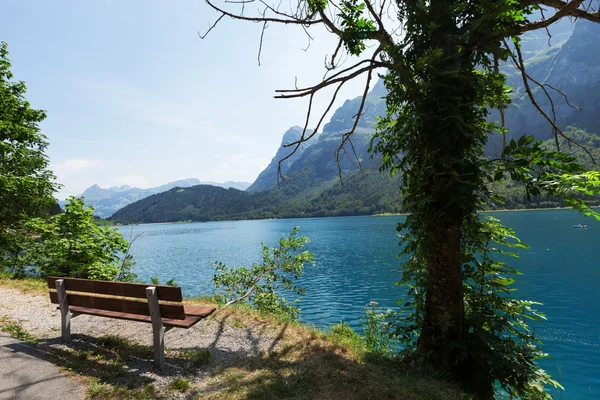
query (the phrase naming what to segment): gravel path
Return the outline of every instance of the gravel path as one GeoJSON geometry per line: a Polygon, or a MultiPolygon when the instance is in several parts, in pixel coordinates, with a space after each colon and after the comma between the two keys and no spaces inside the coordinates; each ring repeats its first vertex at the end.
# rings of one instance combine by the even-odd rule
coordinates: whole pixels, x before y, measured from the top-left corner
{"type": "MultiPolygon", "coordinates": [[[[166,333],[165,339],[166,353],[166,367],[164,371],[154,372],[152,358],[147,359],[139,358],[125,361],[117,383],[127,384],[132,379],[142,383],[152,383],[158,388],[165,387],[173,377],[180,375],[191,376],[195,382],[207,376],[213,368],[230,365],[237,360],[277,350],[277,338],[265,325],[247,326],[240,324],[231,324],[222,315],[223,311],[216,310],[215,316],[202,321],[189,329],[173,329],[166,333]],[[211,356],[208,364],[190,370],[189,363],[177,356],[178,352],[186,349],[209,350],[211,356]]],[[[34,346],[43,353],[51,354],[61,359],[57,364],[68,369],[70,351],[93,351],[99,347],[98,338],[107,335],[116,335],[129,339],[139,345],[152,346],[152,330],[150,324],[84,315],[78,316],[71,321],[72,342],[65,344],[60,340],[60,314],[55,305],[50,303],[48,296],[23,293],[15,289],[0,288],[0,317],[7,316],[18,323],[26,330],[41,340],[34,346]]]]}

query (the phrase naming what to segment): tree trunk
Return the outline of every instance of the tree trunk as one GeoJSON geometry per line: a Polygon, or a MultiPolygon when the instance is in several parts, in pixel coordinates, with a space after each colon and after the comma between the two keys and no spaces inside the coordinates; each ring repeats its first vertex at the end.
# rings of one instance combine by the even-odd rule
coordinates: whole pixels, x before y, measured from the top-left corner
{"type": "Polygon", "coordinates": [[[453,349],[452,343],[461,340],[462,322],[464,311],[462,284],[460,240],[462,218],[458,217],[440,222],[437,227],[431,227],[427,235],[427,246],[426,257],[428,277],[426,291],[425,312],[423,324],[418,346],[419,352],[436,365],[447,371],[452,371],[456,360],[456,353],[453,349]]]}
{"type": "Polygon", "coordinates": [[[464,314],[461,261],[461,235],[464,217],[470,210],[469,200],[473,198],[474,187],[465,176],[472,171],[468,160],[474,144],[470,121],[474,114],[475,93],[464,83],[469,81],[472,67],[463,63],[457,42],[457,30],[453,0],[432,0],[429,10],[432,23],[436,28],[431,32],[426,52],[433,54],[442,50],[442,55],[429,61],[426,86],[423,91],[424,97],[420,103],[421,113],[426,116],[421,122],[421,130],[427,143],[427,151],[424,169],[427,173],[424,194],[428,200],[424,214],[424,249],[427,266],[427,279],[424,318],[418,344],[418,352],[430,363],[455,376],[458,351],[457,343],[461,340],[464,314]]]}

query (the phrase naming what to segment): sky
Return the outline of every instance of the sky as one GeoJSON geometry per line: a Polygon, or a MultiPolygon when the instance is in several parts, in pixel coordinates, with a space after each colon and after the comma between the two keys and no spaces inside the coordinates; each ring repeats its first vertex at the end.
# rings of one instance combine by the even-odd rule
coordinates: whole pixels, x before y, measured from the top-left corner
{"type": "MultiPolygon", "coordinates": [[[[26,96],[33,108],[46,110],[48,117],[40,126],[50,143],[47,153],[51,162],[50,167],[63,187],[57,195],[59,199],[80,194],[93,183],[105,187],[125,184],[145,188],[184,178],[197,178],[203,181],[253,181],[268,164],[279,146],[283,135],[289,127],[304,124],[308,99],[292,100],[273,99],[275,89],[293,88],[297,76],[298,87],[318,83],[324,75],[323,59],[335,49],[336,39],[322,28],[313,28],[310,33],[315,38],[306,52],[307,37],[301,28],[270,25],[265,32],[260,67],[257,58],[262,25],[225,19],[203,40],[198,37],[219,17],[201,0],[2,0],[2,23],[0,27],[0,41],[7,41],[14,79],[25,81],[28,89],[26,96]]],[[[332,112],[346,99],[360,95],[364,82],[348,83],[341,91],[332,112]]],[[[324,110],[329,96],[325,93],[314,101],[315,109],[324,110]]]]}

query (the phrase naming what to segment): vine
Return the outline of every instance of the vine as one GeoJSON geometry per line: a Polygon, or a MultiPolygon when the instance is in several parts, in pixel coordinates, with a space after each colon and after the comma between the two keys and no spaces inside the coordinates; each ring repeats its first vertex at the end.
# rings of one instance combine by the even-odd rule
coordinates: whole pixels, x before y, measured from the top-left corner
{"type": "MultiPolygon", "coordinates": [[[[339,39],[332,55],[325,58],[326,73],[322,81],[312,86],[278,91],[278,98],[308,98],[308,108],[302,137],[291,145],[295,149],[317,132],[343,84],[363,74],[368,75],[352,129],[342,135],[335,161],[340,162],[340,155],[354,155],[351,138],[362,115],[373,72],[380,70],[388,92],[386,97],[387,115],[379,121],[370,149],[383,155],[382,171],[401,173],[403,181],[403,211],[409,213],[405,222],[400,224],[402,253],[410,257],[404,265],[402,283],[409,285],[410,300],[398,331],[410,352],[408,359],[434,368],[480,398],[492,398],[497,384],[509,393],[526,398],[547,397],[543,386],[557,384],[534,362],[542,354],[525,321],[541,318],[530,303],[511,299],[512,269],[493,258],[493,254],[506,255],[497,249],[511,245],[512,232],[495,221],[482,221],[477,214],[482,205],[499,199],[490,189],[494,183],[508,178],[525,184],[528,197],[543,193],[565,197],[574,207],[598,218],[598,214],[576,196],[576,192],[599,194],[599,174],[584,171],[569,155],[545,150],[529,136],[508,142],[503,121],[510,93],[498,64],[510,61],[520,71],[531,103],[537,104],[529,83],[540,86],[544,93],[551,88],[527,75],[520,50],[520,35],[525,32],[544,28],[566,16],[600,22],[600,13],[589,8],[590,0],[557,1],[536,0],[395,0],[300,0],[295,9],[264,4],[258,15],[249,15],[242,3],[240,12],[232,12],[205,0],[220,16],[207,33],[224,17],[247,21],[302,26],[310,43],[309,28],[320,24],[339,39]],[[315,95],[328,87],[336,88],[313,133],[307,134],[315,95]],[[489,160],[483,154],[484,146],[491,134],[504,134],[504,149],[497,159],[489,160]],[[343,50],[349,55],[364,57],[361,61],[343,67],[343,50]],[[495,108],[501,111],[501,123],[488,122],[489,112],[495,108]],[[542,6],[555,11],[546,19],[542,6]]],[[[579,144],[562,133],[556,121],[553,104],[551,116],[540,107],[535,107],[549,123],[554,135],[574,145],[579,144]]]]}

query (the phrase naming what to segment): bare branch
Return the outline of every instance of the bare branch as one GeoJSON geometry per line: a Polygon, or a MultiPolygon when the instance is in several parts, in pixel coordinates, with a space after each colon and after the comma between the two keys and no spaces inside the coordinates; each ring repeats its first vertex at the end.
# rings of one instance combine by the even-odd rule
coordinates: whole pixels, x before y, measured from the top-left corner
{"type": "Polygon", "coordinates": [[[197,32],[200,39],[205,39],[212,29],[216,27],[216,26],[221,20],[225,15],[223,13],[215,22],[214,24],[210,25],[207,31],[202,35],[199,31],[197,32]]]}
{"type": "Polygon", "coordinates": [[[299,25],[303,28],[309,39],[308,47],[313,37],[308,33],[307,28],[313,25],[322,24],[332,33],[338,36],[338,43],[331,57],[330,65],[325,61],[326,72],[322,82],[310,87],[298,88],[296,82],[295,89],[277,90],[275,98],[297,98],[309,96],[309,102],[301,138],[294,142],[283,145],[294,149],[285,157],[279,161],[278,170],[278,186],[280,177],[287,182],[282,173],[282,163],[294,155],[301,144],[316,135],[324,120],[330,111],[342,86],[347,82],[366,72],[367,80],[363,96],[351,130],[343,135],[340,145],[336,152],[336,159],[341,177],[341,157],[345,155],[362,170],[361,164],[351,139],[365,110],[366,97],[369,90],[374,70],[378,68],[393,68],[398,71],[407,72],[400,74],[404,84],[410,84],[410,68],[406,66],[401,50],[392,51],[388,56],[391,61],[377,59],[379,55],[384,49],[391,50],[395,45],[391,35],[386,31],[382,18],[387,2],[388,12],[392,2],[383,0],[376,11],[375,0],[367,0],[366,5],[371,18],[377,23],[378,29],[367,33],[365,39],[378,42],[378,47],[369,59],[363,60],[338,71],[338,67],[344,63],[343,56],[339,59],[346,37],[344,30],[338,27],[339,16],[335,14],[336,10],[341,11],[335,1],[329,1],[326,9],[319,10],[315,13],[309,11],[305,2],[299,2],[294,6],[290,3],[290,12],[282,12],[281,2],[276,6],[267,4],[265,0],[226,0],[227,3],[241,4],[242,9],[241,13],[231,12],[213,4],[213,0],[204,0],[210,7],[221,14],[219,20],[226,16],[230,18],[263,24],[260,39],[257,59],[260,66],[260,61],[265,31],[269,23],[292,24],[299,25]],[[331,86],[337,86],[325,110],[321,115],[314,130],[310,135],[306,134],[311,117],[314,97],[317,92],[331,86]],[[258,11],[258,16],[244,15],[244,5],[255,1],[261,4],[262,9],[258,11]],[[346,149],[346,145],[350,145],[352,157],[346,149]],[[328,71],[337,71],[328,77],[328,71]]]}
{"type": "Polygon", "coordinates": [[[538,21],[523,24],[522,26],[517,29],[517,33],[521,33],[546,27],[564,17],[568,16],[576,18],[585,19],[594,22],[600,22],[600,11],[591,11],[579,8],[585,0],[573,0],[569,2],[558,0],[532,0],[529,4],[536,5],[544,5],[558,10],[552,17],[538,21]]]}
{"type": "MultiPolygon", "coordinates": [[[[556,125],[555,119],[551,119],[543,110],[536,101],[529,85],[529,79],[525,69],[524,63],[521,51],[519,46],[515,47],[517,55],[516,58],[505,39],[504,41],[505,48],[509,50],[512,61],[521,73],[525,90],[531,102],[538,111],[550,124],[552,126],[556,142],[558,147],[558,135],[564,138],[569,144],[573,144],[585,151],[591,159],[594,164],[596,163],[594,157],[587,148],[571,138],[565,135],[563,131],[556,125]]],[[[552,102],[552,108],[554,109],[552,102]]]]}
{"type": "MultiPolygon", "coordinates": [[[[342,136],[342,140],[340,144],[334,153],[337,165],[338,165],[338,172],[340,180],[341,182],[342,178],[342,172],[340,154],[341,149],[348,155],[344,147],[347,142],[350,144],[354,157],[358,164],[358,168],[362,171],[363,169],[359,158],[356,152],[353,144],[351,138],[354,133],[363,114],[363,110],[365,105],[367,96],[370,86],[370,82],[372,78],[372,70],[369,70],[367,74],[367,78],[360,105],[356,115],[354,116],[355,120],[353,125],[350,131],[346,133],[342,136]]],[[[349,160],[351,158],[348,156],[349,160]]]]}
{"type": "Polygon", "coordinates": [[[253,22],[269,22],[285,24],[305,25],[306,26],[319,24],[325,22],[321,19],[313,19],[314,15],[308,15],[302,18],[298,18],[297,16],[278,12],[276,13],[284,18],[267,17],[264,13],[262,17],[251,17],[240,14],[234,14],[223,9],[215,5],[209,0],[204,1],[212,8],[220,13],[233,19],[243,20],[253,22]]]}
{"type": "MultiPolygon", "coordinates": [[[[298,149],[302,141],[297,144],[293,151],[281,160],[279,161],[278,166],[277,182],[279,188],[280,182],[281,177],[285,182],[289,184],[288,180],[283,175],[282,171],[281,166],[283,162],[291,157],[298,149]]],[[[310,117],[312,110],[312,104],[314,96],[314,93],[312,93],[309,99],[309,103],[306,118],[301,137],[301,139],[304,138],[308,125],[310,121],[310,117]]],[[[316,130],[310,135],[309,140],[316,132],[316,130]]],[[[305,141],[309,139],[304,140],[305,141]]]]}
{"type": "Polygon", "coordinates": [[[385,32],[386,32],[385,27],[380,16],[375,10],[370,0],[364,0],[365,3],[368,10],[371,15],[376,21],[378,25],[380,31],[385,32]]]}
{"type": "MultiPolygon", "coordinates": [[[[276,90],[276,93],[289,93],[276,96],[274,98],[288,98],[303,97],[316,92],[326,87],[341,81],[350,79],[370,70],[378,68],[386,68],[390,65],[382,62],[377,62],[372,58],[363,60],[345,69],[340,71],[324,80],[320,83],[311,87],[307,87],[299,89],[282,89],[276,90]],[[348,75],[342,76],[343,74],[348,72],[365,63],[371,64],[367,66],[355,71],[348,75]]],[[[375,53],[379,54],[381,50],[379,50],[375,53]]]]}
{"type": "MultiPolygon", "coordinates": [[[[339,178],[342,180],[342,172],[340,156],[341,149],[347,156],[347,153],[344,147],[347,142],[350,144],[354,157],[358,164],[358,168],[364,173],[361,162],[357,154],[351,138],[354,133],[363,114],[363,110],[365,105],[371,82],[373,69],[369,69],[367,74],[367,78],[358,111],[354,118],[355,120],[351,130],[342,136],[342,141],[334,153],[338,167],[339,178]]],[[[381,44],[380,47],[372,54],[371,60],[374,60],[383,49],[381,44]]]]}
{"type": "MultiPolygon", "coordinates": [[[[548,46],[551,46],[551,40],[552,36],[547,25],[544,28],[547,34],[548,38],[548,46]]],[[[542,20],[546,20],[544,13],[544,8],[542,7],[540,7],[540,12],[542,19],[542,20]]]]}
{"type": "Polygon", "coordinates": [[[311,139],[318,131],[325,118],[331,109],[341,88],[345,83],[364,72],[368,72],[367,80],[361,101],[352,129],[342,136],[342,142],[335,152],[336,163],[338,164],[338,171],[341,179],[342,175],[340,154],[343,152],[357,168],[364,172],[359,158],[354,147],[351,137],[356,129],[363,112],[372,77],[372,72],[377,66],[369,66],[358,70],[349,75],[339,76],[341,74],[349,71],[366,62],[373,62],[383,50],[381,45],[372,55],[369,60],[364,60],[334,75],[327,80],[320,83],[312,87],[292,90],[286,90],[283,92],[301,92],[297,95],[289,95],[275,96],[278,98],[301,97],[306,95],[310,95],[306,119],[302,134],[300,139],[291,143],[285,144],[284,147],[294,147],[290,153],[279,161],[278,168],[278,186],[280,178],[289,184],[289,181],[283,176],[281,167],[284,162],[295,154],[301,144],[311,139]],[[335,83],[339,84],[338,85],[329,102],[328,106],[322,114],[313,132],[306,138],[306,132],[312,109],[314,95],[320,90],[335,83]],[[346,144],[350,144],[354,158],[350,157],[345,149],[346,144]]]}
{"type": "Polygon", "coordinates": [[[325,79],[326,73],[336,68],[335,60],[343,44],[343,40],[340,38],[337,45],[335,50],[331,57],[331,61],[328,67],[327,62],[325,62],[325,66],[326,70],[327,70],[323,79],[325,79]]]}
{"type": "MultiPolygon", "coordinates": [[[[294,142],[289,143],[284,145],[283,147],[287,147],[296,146],[294,152],[300,144],[309,140],[317,133],[324,119],[331,109],[334,103],[341,88],[347,81],[343,81],[339,83],[339,84],[331,98],[329,103],[327,107],[320,118],[313,132],[306,139],[304,130],[300,139],[294,142]]],[[[293,152],[281,160],[280,162],[285,160],[292,156],[293,152]]]]}
{"type": "Polygon", "coordinates": [[[262,29],[260,38],[258,54],[257,57],[259,67],[261,64],[260,60],[262,49],[264,34],[265,31],[267,27],[268,26],[266,21],[265,21],[262,29]]]}
{"type": "Polygon", "coordinates": [[[564,99],[566,104],[570,107],[577,110],[580,110],[581,108],[577,106],[571,104],[566,94],[559,89],[547,83],[540,84],[534,80],[532,79],[534,78],[529,77],[529,79],[533,81],[537,84],[541,86],[546,86],[560,94],[564,99]]]}
{"type": "Polygon", "coordinates": [[[386,1],[387,0],[384,0],[381,2],[379,14],[379,18],[382,18],[383,16],[384,11],[383,11],[385,7],[386,1]]]}
{"type": "Polygon", "coordinates": [[[308,39],[308,42],[306,47],[301,49],[306,52],[310,47],[312,40],[314,40],[314,39],[310,34],[307,29],[304,25],[301,25],[308,39]]]}

